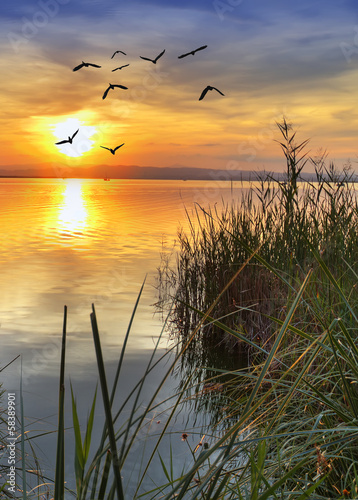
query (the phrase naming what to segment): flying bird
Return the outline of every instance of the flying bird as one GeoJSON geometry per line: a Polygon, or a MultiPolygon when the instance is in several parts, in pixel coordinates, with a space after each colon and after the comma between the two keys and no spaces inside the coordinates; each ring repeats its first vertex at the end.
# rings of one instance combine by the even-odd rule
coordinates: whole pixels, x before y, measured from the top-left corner
{"type": "Polygon", "coordinates": [[[208,85],[202,92],[199,98],[199,100],[202,100],[205,96],[208,91],[215,90],[219,93],[224,96],[224,95],[221,91],[214,87],[208,85]]]}
{"type": "Polygon", "coordinates": [[[110,90],[115,88],[116,87],[123,89],[128,89],[128,87],[122,85],[110,84],[109,85],[109,86],[105,91],[102,98],[104,99],[106,98],[109,91],[110,90]]]}
{"type": "Polygon", "coordinates": [[[82,63],[74,68],[73,67],[73,71],[77,71],[83,67],[87,67],[91,66],[93,67],[100,68],[101,66],[95,64],[89,63],[85,63],[87,62],[82,61],[82,63]]]}
{"type": "Polygon", "coordinates": [[[165,49],[153,60],[149,58],[141,56],[139,57],[145,60],[151,61],[152,63],[156,64],[156,63],[161,56],[165,53],[165,49]]]}
{"type": "Polygon", "coordinates": [[[112,70],[112,72],[117,71],[115,70],[120,70],[125,67],[129,66],[129,64],[124,64],[126,65],[123,65],[119,67],[112,70]]]}
{"type": "Polygon", "coordinates": [[[116,50],[118,51],[115,51],[111,57],[112,58],[118,53],[122,53],[124,55],[128,55],[126,53],[120,50],[116,50]]]}
{"type": "Polygon", "coordinates": [[[122,144],[113,149],[111,148],[109,148],[102,146],[99,147],[109,150],[112,154],[113,155],[115,155],[116,150],[123,146],[125,143],[122,144]]]}
{"type": "Polygon", "coordinates": [[[187,53],[181,55],[177,57],[180,58],[178,59],[183,58],[189,55],[193,55],[197,52],[205,49],[206,47],[207,49],[207,45],[203,45],[205,46],[202,46],[194,50],[187,53]]]}
{"type": "Polygon", "coordinates": [[[59,142],[55,143],[55,145],[60,145],[65,143],[69,143],[72,144],[74,138],[79,131],[79,129],[71,136],[69,136],[67,140],[63,140],[59,142]]]}

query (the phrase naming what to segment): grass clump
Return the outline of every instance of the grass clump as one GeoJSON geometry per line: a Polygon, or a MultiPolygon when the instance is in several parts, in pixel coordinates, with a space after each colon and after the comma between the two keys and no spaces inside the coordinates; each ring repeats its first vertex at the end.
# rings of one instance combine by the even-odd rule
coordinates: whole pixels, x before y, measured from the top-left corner
{"type": "MultiPolygon", "coordinates": [[[[179,246],[175,268],[164,261],[160,273],[159,288],[171,290],[176,299],[176,306],[172,314],[175,330],[185,337],[198,319],[197,310],[205,311],[244,262],[257,250],[257,255],[244,269],[222,296],[216,308],[214,319],[223,318],[226,325],[239,331],[250,341],[267,348],[272,345],[275,326],[271,318],[284,318],[288,300],[310,268],[318,265],[312,249],[316,250],[327,267],[333,270],[348,296],[352,296],[356,283],[358,252],[356,237],[358,230],[358,207],[353,174],[348,165],[339,173],[332,163],[327,166],[325,154],[317,158],[309,157],[305,150],[308,141],[298,142],[290,124],[284,120],[278,127],[281,137],[279,143],[284,155],[286,166],[285,180],[276,180],[269,174],[253,183],[250,189],[235,203],[225,206],[220,213],[216,207],[206,210],[197,206],[193,215],[188,214],[190,231],[186,233],[180,229],[178,236],[179,246]],[[313,164],[316,182],[306,182],[302,177],[302,170],[307,163],[313,164]]],[[[331,319],[329,304],[338,300],[337,293],[323,272],[319,270],[310,284],[310,293],[316,297],[316,307],[326,308],[327,322],[331,319]],[[320,299],[329,298],[328,303],[320,299]]],[[[205,327],[204,343],[217,345],[219,341],[233,353],[248,347],[231,336],[225,335],[212,324],[205,327]]],[[[318,318],[306,308],[301,310],[301,318],[312,327],[318,318]]],[[[321,331],[322,325],[315,326],[317,334],[321,331]]]]}

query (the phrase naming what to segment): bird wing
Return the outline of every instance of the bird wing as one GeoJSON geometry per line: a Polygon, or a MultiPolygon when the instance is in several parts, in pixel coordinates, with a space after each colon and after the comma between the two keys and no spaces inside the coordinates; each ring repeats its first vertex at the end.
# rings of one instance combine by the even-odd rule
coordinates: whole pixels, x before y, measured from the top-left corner
{"type": "Polygon", "coordinates": [[[126,143],[124,143],[120,145],[115,148],[114,147],[114,151],[115,151],[124,145],[126,143]]]}
{"type": "Polygon", "coordinates": [[[208,85],[202,92],[199,98],[199,100],[202,100],[204,98],[210,87],[208,85]]]}
{"type": "Polygon", "coordinates": [[[162,56],[165,52],[165,48],[154,60],[155,64],[157,62],[160,57],[162,57],[162,56]]]}
{"type": "Polygon", "coordinates": [[[141,58],[145,60],[153,62],[153,60],[149,58],[141,56],[138,56],[141,58]]]}
{"type": "Polygon", "coordinates": [[[116,50],[118,51],[115,51],[111,58],[112,58],[118,53],[123,53],[121,54],[126,55],[126,53],[120,50],[116,50]]]}
{"type": "Polygon", "coordinates": [[[193,51],[194,53],[205,49],[206,47],[207,49],[207,45],[204,45],[198,48],[193,51]]]}
{"type": "Polygon", "coordinates": [[[59,145],[70,142],[67,140],[61,140],[63,141],[58,141],[60,142],[55,143],[55,145],[59,145]]]}
{"type": "Polygon", "coordinates": [[[219,93],[224,96],[224,94],[218,89],[214,87],[212,87],[212,90],[215,90],[219,93]]]}
{"type": "Polygon", "coordinates": [[[104,147],[105,146],[100,146],[100,147],[110,151],[110,148],[104,147]]]}
{"type": "Polygon", "coordinates": [[[207,48],[207,45],[203,45],[205,46],[202,46],[194,50],[187,53],[183,54],[177,57],[180,58],[181,58],[185,57],[189,55],[193,55],[197,52],[201,50],[205,50],[203,49],[207,48]]]}
{"type": "Polygon", "coordinates": [[[183,54],[177,57],[180,58],[178,59],[183,58],[191,54],[191,52],[183,54]]]}
{"type": "Polygon", "coordinates": [[[82,68],[84,65],[82,62],[81,64],[77,66],[74,68],[73,67],[73,71],[76,71],[82,68]]]}
{"type": "Polygon", "coordinates": [[[112,87],[108,87],[105,91],[103,95],[102,99],[105,99],[108,93],[111,88],[112,87]]]}
{"type": "Polygon", "coordinates": [[[79,129],[73,134],[71,139],[73,140],[73,139],[77,134],[79,131],[79,129]]]}
{"type": "Polygon", "coordinates": [[[125,64],[127,65],[123,65],[120,67],[116,68],[113,70],[112,71],[112,72],[118,70],[120,70],[125,67],[129,66],[129,64],[125,64]]]}
{"type": "Polygon", "coordinates": [[[88,64],[88,66],[96,67],[97,68],[101,68],[101,66],[94,64],[90,63],[86,63],[88,64]]]}

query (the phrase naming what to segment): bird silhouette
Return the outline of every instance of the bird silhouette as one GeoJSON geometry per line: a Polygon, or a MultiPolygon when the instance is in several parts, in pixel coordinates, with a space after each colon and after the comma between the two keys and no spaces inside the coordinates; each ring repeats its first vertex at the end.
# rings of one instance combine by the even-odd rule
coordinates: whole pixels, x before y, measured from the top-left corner
{"type": "Polygon", "coordinates": [[[122,85],[112,84],[109,83],[109,86],[105,91],[102,97],[104,99],[106,98],[109,91],[110,90],[115,88],[116,87],[123,89],[128,89],[128,87],[122,85]]]}
{"type": "Polygon", "coordinates": [[[85,63],[87,62],[82,61],[82,63],[74,68],[73,67],[73,71],[77,71],[83,67],[87,67],[91,66],[93,67],[100,68],[101,66],[95,64],[89,63],[85,63]]]}
{"type": "Polygon", "coordinates": [[[115,70],[120,70],[125,67],[129,66],[129,64],[124,64],[126,65],[123,65],[119,67],[112,70],[112,72],[117,71],[115,70]]]}
{"type": "Polygon", "coordinates": [[[206,47],[207,49],[207,45],[203,45],[205,46],[202,46],[194,50],[187,53],[181,54],[183,55],[178,56],[179,59],[183,58],[189,55],[193,55],[197,52],[205,49],[206,47]]]}
{"type": "Polygon", "coordinates": [[[112,155],[115,155],[116,150],[123,146],[125,143],[122,144],[113,149],[111,148],[103,147],[105,146],[99,146],[102,148],[106,149],[110,151],[112,155]]]}
{"type": "Polygon", "coordinates": [[[118,53],[122,53],[124,55],[128,55],[126,53],[120,50],[116,50],[118,51],[115,51],[111,57],[112,58],[118,53]]]}
{"type": "Polygon", "coordinates": [[[149,58],[141,56],[139,57],[145,60],[151,61],[152,63],[156,64],[156,63],[161,56],[165,53],[165,49],[153,60],[149,58]]]}
{"type": "Polygon", "coordinates": [[[69,143],[72,144],[74,138],[79,131],[79,129],[71,136],[69,136],[67,140],[63,140],[59,142],[55,143],[55,145],[60,145],[65,143],[69,143]]]}
{"type": "Polygon", "coordinates": [[[199,100],[202,100],[205,96],[208,91],[215,90],[219,93],[224,96],[224,95],[221,91],[214,87],[208,85],[202,92],[199,98],[199,100]]]}

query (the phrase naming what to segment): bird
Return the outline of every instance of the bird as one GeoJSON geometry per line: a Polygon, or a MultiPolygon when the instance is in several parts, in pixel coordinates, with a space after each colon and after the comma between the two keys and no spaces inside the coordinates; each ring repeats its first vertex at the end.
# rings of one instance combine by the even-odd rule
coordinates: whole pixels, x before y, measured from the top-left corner
{"type": "Polygon", "coordinates": [[[114,89],[116,87],[123,89],[128,89],[128,87],[122,85],[110,84],[109,82],[109,86],[105,91],[102,97],[104,99],[105,99],[110,89],[114,89]]]}
{"type": "Polygon", "coordinates": [[[129,66],[129,64],[124,64],[126,65],[123,65],[119,67],[112,70],[112,72],[117,71],[115,70],[120,70],[125,67],[129,66]]]}
{"type": "Polygon", "coordinates": [[[139,57],[145,60],[151,61],[152,63],[156,64],[156,63],[161,56],[165,53],[165,49],[153,60],[149,58],[141,56],[139,57]]]}
{"type": "Polygon", "coordinates": [[[202,92],[199,98],[199,100],[202,100],[205,96],[208,91],[215,90],[219,93],[224,96],[224,95],[221,91],[214,87],[208,85],[202,92]]]}
{"type": "Polygon", "coordinates": [[[207,49],[207,45],[203,45],[205,46],[202,46],[194,50],[187,53],[181,55],[177,57],[180,58],[178,59],[183,58],[189,55],[193,55],[197,52],[205,49],[206,47],[207,49]]]}
{"type": "Polygon", "coordinates": [[[122,144],[113,149],[111,148],[103,147],[105,146],[99,146],[102,148],[106,149],[110,151],[112,155],[115,155],[116,150],[123,146],[125,143],[122,144]]]}
{"type": "Polygon", "coordinates": [[[91,67],[101,68],[101,66],[95,64],[89,63],[85,63],[87,62],[82,61],[82,63],[74,68],[73,67],[73,71],[76,71],[82,68],[82,67],[86,67],[93,66],[91,67]]]}
{"type": "Polygon", "coordinates": [[[118,53],[122,53],[124,55],[128,55],[126,53],[120,50],[116,50],[118,51],[115,51],[111,57],[112,58],[118,53]]]}
{"type": "Polygon", "coordinates": [[[79,131],[79,129],[71,136],[69,136],[67,140],[63,140],[56,143],[54,144],[57,145],[62,145],[60,144],[68,143],[72,144],[74,138],[79,131]]]}

